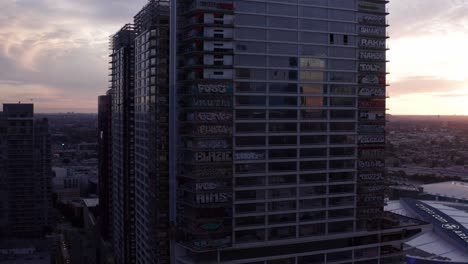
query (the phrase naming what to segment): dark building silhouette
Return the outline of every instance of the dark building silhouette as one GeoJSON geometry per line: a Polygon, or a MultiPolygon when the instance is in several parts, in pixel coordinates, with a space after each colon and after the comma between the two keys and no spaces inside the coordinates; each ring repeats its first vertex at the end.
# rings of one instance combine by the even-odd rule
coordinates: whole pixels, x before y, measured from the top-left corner
{"type": "Polygon", "coordinates": [[[51,197],[51,146],[48,119],[34,119],[34,104],[19,104],[3,104],[3,110],[0,114],[0,191],[0,237],[25,238],[42,238],[52,224],[51,197]]]}
{"type": "Polygon", "coordinates": [[[112,240],[113,248],[117,263],[124,263],[128,264],[135,263],[135,163],[135,153],[134,149],[135,143],[134,98],[135,92],[134,87],[135,61],[135,54],[134,43],[135,35],[133,25],[127,24],[114,35],[110,39],[111,58],[110,67],[110,91],[112,111],[112,120],[111,124],[112,142],[111,146],[112,152],[112,232],[112,240]]]}
{"type": "Polygon", "coordinates": [[[112,135],[111,131],[112,121],[112,108],[110,91],[108,91],[107,95],[99,96],[98,101],[98,141],[99,151],[98,155],[99,161],[99,166],[98,170],[99,176],[99,212],[100,230],[102,238],[107,242],[111,237],[112,227],[111,223],[112,215],[112,135]]]}
{"type": "Polygon", "coordinates": [[[141,217],[136,217],[136,237],[137,263],[148,263],[169,264],[170,243],[169,236],[170,231],[169,214],[169,106],[169,1],[150,1],[134,18],[134,22],[136,34],[135,47],[135,144],[136,215],[141,217]]]}

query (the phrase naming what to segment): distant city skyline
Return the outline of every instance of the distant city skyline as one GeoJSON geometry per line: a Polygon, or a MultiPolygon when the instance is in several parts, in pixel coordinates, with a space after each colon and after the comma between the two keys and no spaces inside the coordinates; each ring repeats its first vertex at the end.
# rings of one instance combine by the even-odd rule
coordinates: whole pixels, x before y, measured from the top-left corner
{"type": "MultiPolygon", "coordinates": [[[[35,102],[37,112],[49,113],[54,112],[97,112],[96,96],[106,92],[108,85],[106,77],[108,58],[108,37],[123,24],[133,20],[132,15],[147,1],[105,0],[100,1],[84,0],[79,3],[69,0],[7,0],[0,3],[0,54],[0,103],[15,102],[35,102]]],[[[441,1],[437,0],[414,0],[410,1],[389,1],[390,23],[389,58],[390,84],[388,105],[390,114],[459,115],[468,115],[468,108],[465,104],[468,100],[468,53],[467,22],[468,1],[464,0],[441,1]]]]}

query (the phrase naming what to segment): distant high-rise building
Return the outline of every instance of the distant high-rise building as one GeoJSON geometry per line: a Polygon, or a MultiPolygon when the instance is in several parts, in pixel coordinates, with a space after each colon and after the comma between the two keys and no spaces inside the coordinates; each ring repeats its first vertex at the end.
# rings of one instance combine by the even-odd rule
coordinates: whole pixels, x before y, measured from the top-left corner
{"type": "MultiPolygon", "coordinates": [[[[136,263],[233,263],[258,264],[355,263],[402,263],[402,242],[426,229],[426,223],[384,211],[384,174],[386,70],[386,1],[376,0],[180,0],[151,0],[135,17],[134,65],[135,143],[135,211],[136,263]]],[[[113,138],[113,149],[122,143],[113,138]]],[[[117,229],[113,235],[121,235],[117,229]]]]}
{"type": "Polygon", "coordinates": [[[133,25],[127,24],[110,39],[111,52],[110,56],[111,60],[110,65],[110,90],[112,113],[111,129],[112,137],[112,142],[111,146],[112,154],[112,196],[112,242],[117,264],[123,263],[128,264],[135,263],[135,167],[134,149],[135,145],[134,96],[134,63],[135,57],[134,40],[135,36],[133,25]]]}
{"type": "Polygon", "coordinates": [[[98,125],[99,165],[98,172],[99,170],[99,205],[100,211],[99,215],[100,221],[100,229],[102,238],[107,242],[111,237],[112,227],[111,223],[112,215],[112,132],[112,108],[110,91],[108,91],[106,95],[99,96],[98,101],[98,125]]]}
{"type": "Polygon", "coordinates": [[[33,104],[3,104],[3,110],[0,114],[0,151],[1,155],[0,168],[0,236],[16,238],[41,238],[52,224],[51,197],[51,147],[49,127],[47,119],[34,119],[34,109],[33,104]]]}

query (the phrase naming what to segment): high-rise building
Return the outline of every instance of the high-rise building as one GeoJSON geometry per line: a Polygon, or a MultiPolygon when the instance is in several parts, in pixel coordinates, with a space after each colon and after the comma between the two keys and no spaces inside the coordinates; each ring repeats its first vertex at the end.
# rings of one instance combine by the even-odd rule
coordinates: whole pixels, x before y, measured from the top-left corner
{"type": "Polygon", "coordinates": [[[169,212],[169,104],[169,0],[160,0],[158,1],[150,1],[134,18],[136,36],[135,43],[135,165],[136,233],[137,263],[151,263],[170,264],[169,212]]]}
{"type": "Polygon", "coordinates": [[[112,216],[112,132],[112,118],[111,91],[108,91],[106,95],[99,96],[98,101],[98,126],[99,166],[98,170],[99,174],[99,221],[101,236],[105,241],[109,241],[112,236],[111,234],[112,230],[111,222],[112,216]]]}
{"type": "Polygon", "coordinates": [[[175,255],[176,263],[260,263],[264,264],[347,263],[403,263],[402,242],[420,232],[425,227],[422,222],[383,211],[384,199],[385,96],[386,86],[386,0],[280,0],[276,1],[188,0],[173,2],[173,25],[177,25],[177,34],[171,47],[177,51],[176,94],[171,98],[174,106],[171,122],[176,125],[177,145],[170,159],[177,165],[170,174],[175,175],[177,204],[174,219],[180,232],[176,238],[175,255]]]}
{"type": "MultiPolygon", "coordinates": [[[[129,102],[134,102],[135,176],[134,190],[135,196],[135,263],[226,263],[261,264],[352,263],[402,263],[402,242],[416,235],[428,227],[426,223],[384,211],[384,175],[386,68],[386,0],[151,0],[134,18],[134,99],[128,98],[129,102]]],[[[114,155],[121,142],[113,138],[114,155]]],[[[114,241],[119,241],[120,230],[116,229],[114,241]]]]}
{"type": "Polygon", "coordinates": [[[1,155],[0,168],[0,199],[0,237],[15,238],[41,238],[52,225],[51,198],[51,148],[49,127],[47,119],[34,119],[34,109],[33,104],[3,104],[3,110],[0,114],[0,151],[1,155]]]}
{"type": "Polygon", "coordinates": [[[134,67],[135,53],[134,44],[135,34],[133,25],[127,24],[114,35],[110,39],[111,52],[110,56],[111,60],[110,65],[110,89],[112,116],[111,126],[112,142],[111,146],[112,154],[112,181],[112,241],[115,257],[118,264],[125,263],[135,263],[135,157],[135,148],[134,93],[134,89],[135,71],[134,67]]]}

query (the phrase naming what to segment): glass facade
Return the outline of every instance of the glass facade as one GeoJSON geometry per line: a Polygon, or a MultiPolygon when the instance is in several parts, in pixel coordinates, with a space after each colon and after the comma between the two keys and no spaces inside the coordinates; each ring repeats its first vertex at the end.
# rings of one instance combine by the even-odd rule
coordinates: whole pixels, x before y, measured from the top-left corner
{"type": "Polygon", "coordinates": [[[246,158],[234,160],[235,169],[234,174],[235,181],[244,183],[234,186],[234,204],[249,208],[265,208],[260,212],[255,210],[234,219],[234,243],[239,245],[247,243],[284,240],[354,231],[355,214],[354,206],[356,184],[357,110],[357,32],[355,24],[356,16],[354,1],[345,1],[353,4],[346,7],[328,1],[300,3],[296,1],[235,1],[235,42],[234,67],[236,74],[234,78],[235,124],[234,155],[246,158]],[[262,112],[266,113],[254,121],[246,121],[239,113],[262,112]],[[341,198],[345,198],[348,203],[341,203],[340,207],[332,206],[341,198]],[[336,173],[345,173],[348,177],[336,178],[336,173]],[[251,222],[236,220],[254,217],[251,222]]]}

